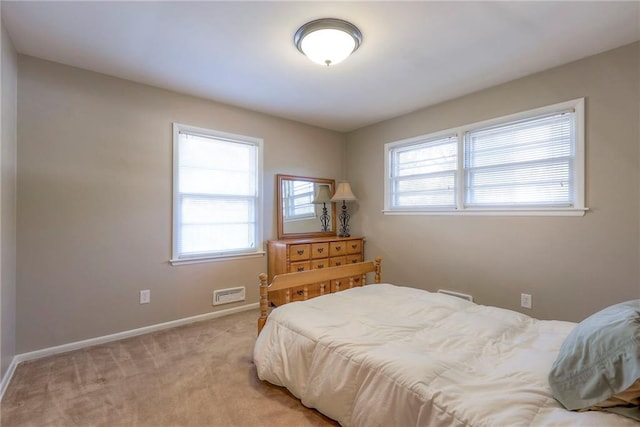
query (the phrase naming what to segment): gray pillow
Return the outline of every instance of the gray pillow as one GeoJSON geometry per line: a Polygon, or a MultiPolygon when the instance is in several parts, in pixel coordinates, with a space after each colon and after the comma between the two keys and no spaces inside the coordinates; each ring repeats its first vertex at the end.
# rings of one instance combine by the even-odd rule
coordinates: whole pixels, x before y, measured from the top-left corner
{"type": "Polygon", "coordinates": [[[640,298],[611,306],[594,314],[578,324],[565,340],[549,375],[549,381],[553,395],[562,405],[571,410],[585,409],[604,401],[630,387],[640,376],[640,298]]]}

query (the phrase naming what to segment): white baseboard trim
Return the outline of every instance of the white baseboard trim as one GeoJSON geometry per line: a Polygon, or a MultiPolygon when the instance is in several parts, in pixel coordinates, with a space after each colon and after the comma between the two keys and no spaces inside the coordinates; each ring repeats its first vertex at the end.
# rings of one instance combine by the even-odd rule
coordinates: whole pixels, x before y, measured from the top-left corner
{"type": "Polygon", "coordinates": [[[19,354],[14,356],[10,365],[0,383],[0,401],[1,401],[15,371],[19,363],[44,357],[88,347],[119,340],[192,323],[211,319],[259,308],[259,303],[252,303],[240,306],[189,317],[152,325],[103,336],[42,349],[30,352],[19,354]]]}
{"type": "Polygon", "coordinates": [[[7,370],[2,378],[0,382],[0,402],[2,401],[5,392],[14,374],[18,364],[17,358],[14,356],[7,370]]]}

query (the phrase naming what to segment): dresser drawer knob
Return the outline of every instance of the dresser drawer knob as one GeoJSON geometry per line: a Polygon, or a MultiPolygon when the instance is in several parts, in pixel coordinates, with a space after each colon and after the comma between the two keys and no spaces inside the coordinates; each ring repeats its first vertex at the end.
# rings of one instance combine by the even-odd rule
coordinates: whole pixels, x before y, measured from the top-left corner
{"type": "Polygon", "coordinates": [[[319,269],[324,268],[324,264],[318,264],[317,267],[319,269]]]}
{"type": "Polygon", "coordinates": [[[341,250],[341,246],[337,246],[335,247],[336,251],[340,251],[341,250]]]}
{"type": "Polygon", "coordinates": [[[317,251],[319,253],[323,253],[324,248],[318,248],[317,251]]]}
{"type": "Polygon", "coordinates": [[[357,244],[353,244],[351,245],[352,249],[356,249],[357,248],[357,244]]]}
{"type": "Polygon", "coordinates": [[[340,266],[341,264],[341,262],[336,262],[335,264],[336,266],[340,266]]]}
{"type": "Polygon", "coordinates": [[[304,254],[304,250],[297,250],[297,254],[299,255],[303,255],[304,254]]]}
{"type": "Polygon", "coordinates": [[[297,271],[300,272],[300,271],[304,271],[304,267],[297,267],[297,271]]]}

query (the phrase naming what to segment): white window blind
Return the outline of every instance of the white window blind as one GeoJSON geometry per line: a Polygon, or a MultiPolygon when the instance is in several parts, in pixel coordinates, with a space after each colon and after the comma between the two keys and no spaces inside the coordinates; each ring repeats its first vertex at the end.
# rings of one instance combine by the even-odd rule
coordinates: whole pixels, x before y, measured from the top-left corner
{"type": "Polygon", "coordinates": [[[260,155],[261,141],[175,124],[174,129],[174,175],[174,260],[183,260],[235,255],[257,252],[260,232],[260,155]]]}
{"type": "Polygon", "coordinates": [[[384,212],[388,214],[414,214],[531,215],[585,215],[585,179],[584,160],[585,144],[584,99],[581,98],[425,135],[385,144],[385,183],[384,212]]]}
{"type": "Polygon", "coordinates": [[[472,207],[569,207],[574,206],[573,181],[573,168],[575,151],[574,112],[568,111],[466,132],[464,140],[465,206],[472,207]]]}
{"type": "Polygon", "coordinates": [[[433,139],[420,141],[407,145],[402,145],[391,149],[390,154],[389,176],[392,196],[391,204],[393,208],[401,209],[422,207],[435,208],[455,207],[456,199],[457,143],[456,135],[450,135],[433,139]]]}
{"type": "Polygon", "coordinates": [[[288,180],[283,180],[282,196],[283,206],[283,218],[286,220],[295,220],[313,218],[315,217],[315,207],[312,202],[315,195],[313,182],[288,180]]]}

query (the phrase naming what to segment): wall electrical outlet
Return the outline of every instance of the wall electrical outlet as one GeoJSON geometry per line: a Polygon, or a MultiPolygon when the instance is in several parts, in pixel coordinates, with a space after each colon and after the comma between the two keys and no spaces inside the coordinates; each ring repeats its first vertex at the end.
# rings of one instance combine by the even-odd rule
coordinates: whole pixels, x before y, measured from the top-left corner
{"type": "Polygon", "coordinates": [[[532,297],[530,294],[522,293],[521,294],[521,307],[529,309],[533,308],[532,307],[532,297]]]}
{"type": "Polygon", "coordinates": [[[150,303],[150,290],[141,290],[140,292],[139,299],[139,303],[142,304],[146,304],[150,303]]]}

